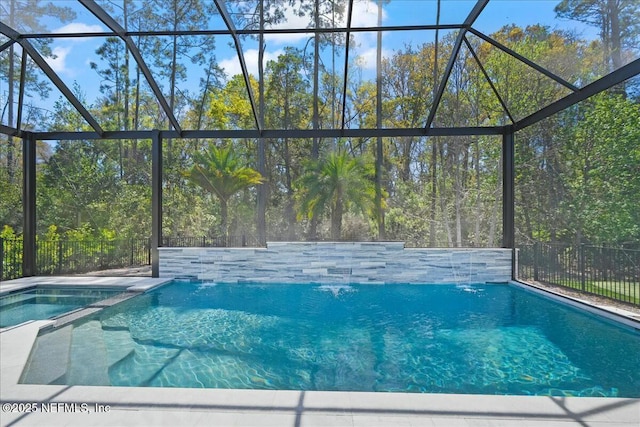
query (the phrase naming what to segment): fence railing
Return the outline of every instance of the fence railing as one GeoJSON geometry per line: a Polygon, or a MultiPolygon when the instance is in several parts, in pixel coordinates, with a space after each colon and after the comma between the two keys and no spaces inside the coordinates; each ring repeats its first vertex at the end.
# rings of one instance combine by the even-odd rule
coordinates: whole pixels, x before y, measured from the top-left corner
{"type": "Polygon", "coordinates": [[[23,240],[19,238],[6,239],[0,238],[0,280],[8,280],[22,277],[22,264],[23,240]]]}
{"type": "MultiPolygon", "coordinates": [[[[640,306],[640,250],[601,246],[536,243],[518,246],[518,265],[517,278],[524,280],[532,280],[566,287],[640,306]]],[[[151,264],[151,248],[149,239],[127,239],[103,241],[89,240],[61,240],[38,240],[36,244],[36,273],[45,275],[70,274],[109,269],[147,265],[151,264]]],[[[162,247],[263,247],[254,235],[236,235],[227,237],[163,237],[162,247]]],[[[0,239],[0,281],[22,277],[22,238],[0,239]]]]}
{"type": "MultiPolygon", "coordinates": [[[[151,264],[151,258],[150,239],[93,240],[68,240],[64,239],[48,240],[37,240],[36,245],[36,274],[47,275],[72,274],[117,268],[140,266],[151,264]]],[[[0,280],[7,280],[22,277],[22,238],[16,239],[0,239],[0,280]]]]}
{"type": "Polygon", "coordinates": [[[220,236],[216,237],[205,236],[201,237],[177,237],[163,236],[162,242],[162,246],[167,247],[263,247],[265,244],[260,244],[258,239],[256,236],[248,235],[231,235],[227,237],[220,236]]]}
{"type": "MultiPolygon", "coordinates": [[[[95,240],[68,240],[64,239],[48,240],[36,240],[36,274],[43,275],[54,275],[84,273],[94,271],[147,265],[151,265],[151,243],[149,238],[139,239],[95,240]]],[[[256,236],[249,235],[235,235],[226,237],[163,237],[162,246],[173,247],[257,247],[261,246],[256,236]]],[[[0,239],[0,280],[8,280],[22,277],[23,239],[21,237],[10,239],[0,239]]]]}
{"type": "Polygon", "coordinates": [[[524,280],[528,280],[562,286],[636,305],[640,305],[640,250],[603,246],[556,244],[538,242],[530,245],[518,245],[518,265],[517,278],[524,280]]]}

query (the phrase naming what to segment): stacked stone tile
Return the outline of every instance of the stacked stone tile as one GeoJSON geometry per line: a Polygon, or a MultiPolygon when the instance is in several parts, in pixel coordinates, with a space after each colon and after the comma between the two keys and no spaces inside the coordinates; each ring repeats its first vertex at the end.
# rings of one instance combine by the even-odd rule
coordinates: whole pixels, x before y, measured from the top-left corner
{"type": "Polygon", "coordinates": [[[511,278],[511,265],[512,251],[508,249],[454,249],[404,248],[403,242],[269,242],[266,248],[160,248],[160,277],[190,278],[228,283],[245,282],[272,283],[323,283],[334,284],[362,283],[369,284],[402,283],[431,283],[435,284],[462,283],[508,282],[511,278]]]}

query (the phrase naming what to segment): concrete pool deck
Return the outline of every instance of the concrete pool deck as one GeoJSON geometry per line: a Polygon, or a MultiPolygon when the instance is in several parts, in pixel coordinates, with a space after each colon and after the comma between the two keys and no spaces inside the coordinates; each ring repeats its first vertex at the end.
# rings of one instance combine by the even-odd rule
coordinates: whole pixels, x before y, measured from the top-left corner
{"type": "MultiPolygon", "coordinates": [[[[119,425],[160,426],[205,426],[425,426],[579,426],[604,427],[640,425],[640,399],[470,395],[346,392],[158,388],[39,385],[17,384],[39,330],[51,325],[53,320],[31,322],[0,331],[0,399],[2,406],[0,426],[112,426],[119,425]]],[[[125,281],[126,285],[157,286],[162,282],[137,282],[138,278],[100,278],[92,286],[107,286],[107,282],[125,281]]],[[[67,277],[18,279],[24,284],[74,284],[67,277]]],[[[79,282],[89,283],[94,278],[74,277],[79,282]]],[[[0,290],[5,291],[5,281],[0,290]]]]}
{"type": "Polygon", "coordinates": [[[137,292],[143,292],[171,281],[173,279],[165,278],[160,279],[147,277],[106,277],[84,276],[35,276],[0,282],[0,296],[4,295],[8,293],[15,292],[35,286],[44,288],[49,287],[58,287],[67,286],[92,288],[97,287],[119,288],[124,291],[137,292]]]}

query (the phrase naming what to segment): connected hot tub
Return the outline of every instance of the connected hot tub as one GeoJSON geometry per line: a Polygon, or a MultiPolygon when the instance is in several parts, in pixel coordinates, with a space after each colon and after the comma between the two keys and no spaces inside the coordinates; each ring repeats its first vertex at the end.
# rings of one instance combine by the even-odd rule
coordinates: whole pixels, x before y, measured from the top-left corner
{"type": "Polygon", "coordinates": [[[90,288],[78,286],[42,287],[34,286],[29,288],[7,294],[0,297],[0,328],[14,326],[27,321],[50,319],[81,308],[94,304],[127,291],[121,288],[90,288]]]}

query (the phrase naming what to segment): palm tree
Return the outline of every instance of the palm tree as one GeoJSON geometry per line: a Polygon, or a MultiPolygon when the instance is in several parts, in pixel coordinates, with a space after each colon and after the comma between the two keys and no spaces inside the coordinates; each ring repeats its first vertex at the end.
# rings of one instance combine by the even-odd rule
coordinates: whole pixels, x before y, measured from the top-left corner
{"type": "Polygon", "coordinates": [[[224,147],[218,147],[212,145],[202,153],[196,153],[193,158],[194,164],[184,175],[193,182],[218,198],[220,202],[221,214],[221,230],[226,242],[228,234],[228,202],[232,196],[242,190],[263,182],[263,176],[253,169],[245,165],[240,157],[236,154],[231,145],[224,147]]]}
{"type": "Polygon", "coordinates": [[[375,193],[375,186],[372,180],[373,174],[372,167],[358,158],[350,156],[346,151],[333,151],[319,160],[308,163],[307,170],[298,180],[297,185],[299,192],[299,218],[305,215],[310,219],[320,216],[328,209],[330,213],[331,223],[331,239],[340,240],[343,214],[349,210],[358,210],[365,214],[371,213],[374,207],[375,193]]]}

